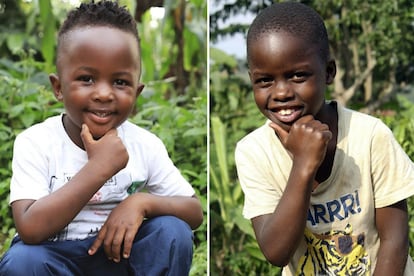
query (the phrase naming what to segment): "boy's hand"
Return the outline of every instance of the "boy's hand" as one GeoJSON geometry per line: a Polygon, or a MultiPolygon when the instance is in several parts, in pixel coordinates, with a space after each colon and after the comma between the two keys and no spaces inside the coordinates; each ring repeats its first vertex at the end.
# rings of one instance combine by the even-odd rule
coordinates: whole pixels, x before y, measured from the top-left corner
{"type": "Polygon", "coordinates": [[[98,140],[94,140],[92,134],[91,134],[87,125],[83,123],[82,128],[80,135],[87,153],[89,161],[98,163],[101,171],[106,173],[109,178],[125,167],[128,161],[129,157],[128,153],[121,139],[117,135],[117,130],[113,129],[109,131],[102,137],[98,140]]]}
{"type": "Polygon", "coordinates": [[[103,245],[105,253],[109,259],[119,263],[121,259],[121,253],[123,258],[129,258],[135,236],[144,218],[144,212],[137,211],[137,208],[132,197],[128,197],[120,203],[117,207],[112,210],[105,223],[100,230],[94,242],[87,253],[93,256],[101,245],[103,245]]]}
{"type": "Polygon", "coordinates": [[[324,124],[317,120],[316,121],[312,115],[305,115],[294,123],[288,132],[278,125],[274,123],[270,123],[270,127],[274,129],[280,139],[282,144],[288,151],[291,155],[293,160],[313,170],[317,170],[323,161],[324,160],[328,144],[332,137],[332,133],[329,129],[328,125],[324,124]]]}

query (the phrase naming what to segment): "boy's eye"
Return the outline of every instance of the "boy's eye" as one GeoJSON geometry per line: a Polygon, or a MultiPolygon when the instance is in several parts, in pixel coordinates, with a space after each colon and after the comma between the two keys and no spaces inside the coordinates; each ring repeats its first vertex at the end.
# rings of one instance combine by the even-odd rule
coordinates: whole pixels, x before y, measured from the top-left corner
{"type": "Polygon", "coordinates": [[[82,82],[89,83],[93,83],[94,81],[92,77],[90,76],[88,76],[84,75],[86,76],[81,76],[77,78],[77,80],[82,82]]]}
{"type": "Polygon", "coordinates": [[[120,79],[118,79],[114,81],[114,85],[121,86],[126,86],[130,83],[128,81],[120,79]]]}
{"type": "Polygon", "coordinates": [[[272,78],[268,77],[261,77],[263,78],[259,78],[255,80],[255,84],[264,85],[271,83],[273,80],[272,78]]]}
{"type": "Polygon", "coordinates": [[[290,79],[295,82],[303,82],[308,78],[309,74],[305,72],[296,72],[294,73],[290,76],[290,79]]]}

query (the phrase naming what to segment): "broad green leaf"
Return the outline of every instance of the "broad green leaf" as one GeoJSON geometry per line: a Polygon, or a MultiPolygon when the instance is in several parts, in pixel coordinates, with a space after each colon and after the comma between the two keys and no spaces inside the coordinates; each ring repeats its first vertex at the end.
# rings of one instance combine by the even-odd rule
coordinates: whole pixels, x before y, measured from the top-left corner
{"type": "Polygon", "coordinates": [[[22,33],[16,33],[12,34],[11,33],[8,37],[7,35],[7,46],[10,50],[12,53],[16,54],[23,49],[24,39],[24,34],[22,33]]]}

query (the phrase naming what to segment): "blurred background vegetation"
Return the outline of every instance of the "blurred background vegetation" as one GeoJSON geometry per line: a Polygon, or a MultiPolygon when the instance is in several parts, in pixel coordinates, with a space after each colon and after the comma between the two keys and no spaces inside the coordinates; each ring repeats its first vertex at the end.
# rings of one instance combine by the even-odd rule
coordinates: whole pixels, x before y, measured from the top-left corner
{"type": "MultiPolygon", "coordinates": [[[[245,44],[239,40],[224,51],[220,45],[230,37],[244,37],[249,24],[258,11],[276,1],[210,0],[210,7],[210,90],[210,228],[211,242],[210,267],[211,275],[280,275],[280,269],[267,264],[257,245],[250,222],[242,217],[243,195],[237,179],[234,158],[235,143],[248,133],[264,123],[265,119],[255,105],[248,77],[245,56],[245,44]]],[[[410,0],[368,1],[339,0],[306,0],[298,1],[309,5],[321,14],[327,25],[332,52],[337,62],[338,71],[335,82],[327,92],[327,98],[336,100],[346,106],[381,118],[393,131],[397,139],[412,160],[414,160],[414,20],[414,3],[410,0]]],[[[410,254],[414,258],[414,199],[409,199],[410,228],[410,254]]]]}
{"type": "MultiPolygon", "coordinates": [[[[207,2],[200,0],[154,1],[121,0],[119,2],[130,10],[137,22],[142,44],[142,82],[146,85],[144,91],[138,99],[136,109],[131,116],[132,121],[158,135],[164,142],[173,160],[187,179],[193,184],[203,205],[206,220],[195,233],[195,252],[190,275],[205,275],[207,271],[207,104],[207,2]]],[[[42,121],[47,117],[62,112],[62,105],[54,99],[48,79],[48,74],[55,71],[54,63],[57,32],[68,10],[86,1],[66,0],[0,0],[0,153],[0,232],[0,256],[6,251],[15,232],[8,201],[13,143],[17,134],[35,123],[42,121]]]]}
{"type": "MultiPolygon", "coordinates": [[[[249,23],[230,23],[234,16],[253,17],[262,8],[271,4],[269,0],[254,1],[180,0],[174,1],[152,0],[120,0],[134,15],[137,20],[142,42],[143,70],[142,80],[147,86],[137,102],[137,109],[131,117],[132,121],[154,132],[163,139],[173,160],[195,187],[203,203],[206,220],[196,232],[196,247],[191,275],[207,275],[207,251],[210,250],[210,275],[279,275],[281,270],[266,263],[258,247],[249,221],[242,217],[243,195],[237,180],[234,162],[234,147],[237,141],[249,132],[264,123],[264,119],[255,105],[248,78],[245,58],[241,56],[233,56],[214,46],[228,37],[245,34],[249,23]],[[207,120],[209,116],[210,163],[209,172],[210,226],[207,227],[207,120]],[[206,40],[207,1],[210,6],[210,56],[206,50],[206,40]],[[206,93],[207,57],[210,65],[209,100],[206,93]],[[206,241],[208,227],[210,232],[210,249],[206,241]],[[206,108],[210,102],[210,114],[206,108]]],[[[410,157],[414,160],[414,103],[414,5],[411,0],[369,1],[321,0],[302,1],[315,8],[324,18],[328,28],[332,50],[339,69],[335,84],[327,92],[327,98],[334,99],[349,107],[380,117],[391,127],[396,137],[410,157]]],[[[0,153],[0,256],[7,249],[15,231],[8,202],[12,149],[15,136],[24,129],[62,111],[62,107],[53,97],[48,81],[48,74],[54,71],[56,33],[68,10],[78,1],[60,0],[0,0],[0,153]]],[[[414,201],[409,199],[411,256],[414,256],[414,201]]],[[[245,44],[236,44],[234,50],[245,53],[245,44]]]]}

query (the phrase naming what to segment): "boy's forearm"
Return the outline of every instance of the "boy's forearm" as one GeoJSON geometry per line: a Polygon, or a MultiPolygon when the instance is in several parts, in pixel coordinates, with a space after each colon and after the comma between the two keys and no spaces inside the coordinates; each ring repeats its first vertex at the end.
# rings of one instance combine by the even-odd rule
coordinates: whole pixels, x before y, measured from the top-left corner
{"type": "Polygon", "coordinates": [[[144,210],[145,217],[149,218],[166,215],[169,215],[177,217],[187,222],[192,229],[196,229],[203,221],[203,214],[201,205],[199,199],[195,196],[191,197],[181,196],[160,196],[154,195],[147,193],[137,193],[130,196],[129,200],[133,200],[137,204],[137,208],[143,208],[144,210]]]}
{"type": "Polygon", "coordinates": [[[311,171],[308,172],[301,167],[294,165],[290,174],[287,186],[273,214],[266,215],[261,219],[253,219],[253,224],[259,244],[267,260],[273,264],[279,266],[284,266],[289,262],[297,248],[298,245],[303,236],[304,229],[306,224],[307,212],[309,204],[315,172],[311,171]],[[283,239],[275,238],[283,236],[283,239]]]}
{"type": "Polygon", "coordinates": [[[374,275],[378,276],[383,275],[403,275],[408,257],[409,245],[408,230],[409,232],[408,221],[408,217],[406,199],[389,206],[375,209],[376,227],[377,227],[380,240],[380,247],[378,251],[376,265],[374,275]]]}
{"type": "Polygon", "coordinates": [[[407,260],[408,254],[408,241],[406,245],[398,246],[392,241],[381,241],[381,243],[377,258],[377,262],[373,276],[382,276],[393,275],[397,276],[400,275],[404,275],[405,268],[407,260]]]}
{"type": "Polygon", "coordinates": [[[74,218],[106,181],[106,176],[98,173],[99,171],[95,164],[89,162],[67,183],[63,187],[49,195],[32,202],[25,200],[13,202],[12,206],[14,218],[18,232],[24,242],[33,244],[41,242],[51,237],[63,229],[67,224],[71,222],[74,218]]]}

